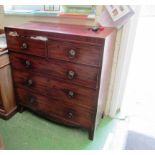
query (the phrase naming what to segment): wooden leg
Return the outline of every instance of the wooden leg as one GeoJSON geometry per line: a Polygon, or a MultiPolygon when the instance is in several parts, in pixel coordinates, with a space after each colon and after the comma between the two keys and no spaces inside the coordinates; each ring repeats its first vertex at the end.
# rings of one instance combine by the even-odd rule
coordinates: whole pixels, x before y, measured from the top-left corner
{"type": "Polygon", "coordinates": [[[90,130],[89,133],[89,139],[92,140],[94,139],[94,130],[90,130]]]}
{"type": "Polygon", "coordinates": [[[18,111],[21,113],[25,110],[23,106],[19,105],[18,107],[18,111]]]}

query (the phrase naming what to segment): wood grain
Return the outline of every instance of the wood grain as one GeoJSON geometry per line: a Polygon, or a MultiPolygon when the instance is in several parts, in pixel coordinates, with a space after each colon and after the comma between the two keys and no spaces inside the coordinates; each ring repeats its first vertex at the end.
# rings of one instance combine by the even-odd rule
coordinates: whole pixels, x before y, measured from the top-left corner
{"type": "Polygon", "coordinates": [[[48,57],[72,62],[75,63],[84,64],[94,66],[100,66],[101,58],[101,48],[98,46],[94,46],[81,43],[76,43],[76,44],[72,42],[54,40],[50,40],[47,42],[48,50],[48,57]],[[70,52],[72,50],[74,50],[75,54],[75,56],[72,56],[70,52]]]}
{"type": "Polygon", "coordinates": [[[90,89],[83,87],[78,86],[69,84],[64,82],[59,81],[55,79],[44,76],[38,75],[33,73],[20,71],[16,70],[13,70],[13,75],[14,83],[15,87],[20,88],[22,88],[28,91],[32,91],[32,92],[40,94],[52,99],[56,99],[62,102],[70,103],[72,105],[79,106],[93,110],[95,107],[97,103],[96,102],[96,97],[97,95],[96,90],[90,89]],[[31,85],[28,84],[28,80],[29,80],[33,81],[31,85]],[[73,92],[73,97],[72,95],[73,92]]]}
{"type": "Polygon", "coordinates": [[[16,51],[16,52],[28,54],[33,55],[45,57],[47,55],[46,42],[46,41],[37,40],[35,39],[31,39],[28,37],[13,36],[9,36],[7,37],[8,49],[11,50],[16,51]],[[25,46],[25,47],[23,46],[24,44],[25,46]]]}
{"type": "Polygon", "coordinates": [[[106,102],[113,58],[114,45],[116,36],[116,31],[112,28],[106,28],[93,32],[89,26],[82,26],[51,23],[31,22],[15,26],[5,27],[5,31],[10,55],[11,64],[13,72],[14,83],[16,92],[17,101],[21,109],[25,108],[25,107],[33,111],[37,114],[41,115],[49,119],[66,125],[79,127],[87,129],[89,133],[89,139],[93,140],[95,129],[99,121],[103,115],[104,109],[106,102]],[[35,41],[31,41],[30,38],[39,36],[45,38],[47,38],[45,42],[35,41]],[[28,46],[27,50],[22,50],[21,47],[23,40],[28,46]],[[16,35],[10,37],[10,34],[16,35]]]}
{"type": "Polygon", "coordinates": [[[17,88],[16,90],[18,94],[18,102],[23,105],[27,107],[29,107],[33,110],[40,113],[44,113],[45,115],[58,117],[58,118],[60,117],[66,120],[72,124],[74,125],[74,123],[85,128],[89,128],[90,126],[91,121],[92,117],[91,113],[87,110],[74,105],[67,106],[67,104],[64,104],[58,100],[52,99],[52,100],[46,97],[40,95],[36,93],[32,93],[20,88],[17,88]],[[34,96],[35,100],[33,103],[30,101],[34,96]]]}
{"type": "Polygon", "coordinates": [[[35,72],[39,73],[43,75],[48,75],[64,81],[70,83],[76,84],[78,85],[96,89],[98,87],[97,82],[99,69],[94,67],[94,68],[88,66],[80,65],[75,64],[67,62],[55,60],[56,59],[48,60],[42,59],[38,57],[29,57],[28,55],[20,54],[16,54],[12,52],[11,54],[10,52],[10,58],[12,67],[15,69],[28,71],[35,72]],[[75,75],[73,79],[68,79],[68,73],[69,71],[73,71],[75,74],[75,75]],[[27,61],[31,63],[29,64],[31,64],[29,68],[26,67],[25,62],[27,61]]]}
{"type": "Polygon", "coordinates": [[[10,31],[17,31],[20,37],[21,36],[47,36],[47,37],[52,39],[52,38],[56,39],[65,40],[76,42],[82,42],[87,44],[98,45],[102,45],[104,42],[104,38],[105,38],[115,29],[111,28],[105,27],[103,31],[99,31],[95,32],[89,29],[92,27],[88,26],[72,25],[67,24],[53,23],[34,22],[30,22],[28,23],[24,23],[24,24],[6,27],[5,28],[5,32],[7,36],[10,31]]]}
{"type": "Polygon", "coordinates": [[[0,86],[1,104],[0,109],[1,107],[0,114],[2,117],[7,119],[7,118],[11,117],[16,110],[16,105],[14,96],[14,92],[12,82],[11,70],[10,69],[8,56],[7,54],[4,54],[0,56],[0,86]]]}

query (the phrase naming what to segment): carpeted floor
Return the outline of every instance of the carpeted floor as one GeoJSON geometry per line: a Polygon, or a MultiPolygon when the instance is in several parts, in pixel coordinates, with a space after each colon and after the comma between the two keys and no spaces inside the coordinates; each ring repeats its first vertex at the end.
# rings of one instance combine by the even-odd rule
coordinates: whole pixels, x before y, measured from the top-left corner
{"type": "Polygon", "coordinates": [[[128,132],[125,148],[127,150],[155,150],[155,137],[151,137],[137,132],[132,131],[128,131],[128,132]]]}
{"type": "Polygon", "coordinates": [[[94,140],[90,141],[88,138],[88,133],[84,130],[74,128],[70,128],[65,126],[59,125],[42,118],[41,118],[30,112],[26,111],[22,113],[22,114],[18,113],[13,117],[9,120],[5,121],[5,120],[0,119],[0,133],[2,136],[4,141],[5,147],[5,149],[12,149],[19,150],[23,149],[26,150],[37,149],[62,150],[97,150],[104,149],[104,146],[106,142],[106,139],[110,133],[114,130],[115,124],[115,120],[111,120],[110,118],[106,117],[102,120],[101,124],[98,127],[96,131],[94,140]]]}

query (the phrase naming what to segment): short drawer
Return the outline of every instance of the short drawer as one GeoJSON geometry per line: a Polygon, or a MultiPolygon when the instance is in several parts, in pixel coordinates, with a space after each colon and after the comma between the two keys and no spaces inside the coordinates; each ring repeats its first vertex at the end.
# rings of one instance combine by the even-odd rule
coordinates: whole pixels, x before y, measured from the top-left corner
{"type": "Polygon", "coordinates": [[[99,68],[86,66],[84,65],[80,65],[67,62],[60,61],[56,60],[48,60],[34,57],[26,55],[17,54],[13,53],[10,53],[11,64],[14,69],[22,70],[26,71],[37,72],[41,74],[44,74],[49,75],[60,80],[66,81],[66,82],[75,84],[91,88],[95,88],[95,90],[98,86],[98,80],[99,72],[99,68]]]}
{"type": "Polygon", "coordinates": [[[74,43],[65,41],[53,40],[49,40],[47,44],[48,48],[48,57],[72,62],[76,63],[89,65],[96,66],[100,66],[101,60],[101,51],[102,51],[101,47],[89,45],[82,43],[74,43]]]}
{"type": "Polygon", "coordinates": [[[52,100],[46,97],[33,93],[26,91],[23,89],[18,89],[20,88],[16,89],[18,96],[18,103],[29,108],[35,111],[36,112],[43,114],[48,117],[51,118],[55,118],[62,122],[69,122],[71,126],[72,125],[78,125],[85,128],[89,128],[91,124],[92,119],[92,115],[93,116],[91,112],[85,109],[81,108],[77,106],[71,106],[64,104],[57,100],[52,100]]]}
{"type": "Polygon", "coordinates": [[[47,78],[46,76],[38,76],[38,75],[34,73],[24,72],[16,70],[13,70],[13,75],[15,88],[16,87],[22,88],[28,91],[31,91],[36,92],[43,95],[46,95],[52,98],[57,99],[63,102],[64,101],[73,105],[76,105],[93,110],[95,108],[96,104],[97,92],[96,90],[83,87],[58,81],[51,78],[47,78]]]}
{"type": "Polygon", "coordinates": [[[45,57],[47,54],[46,42],[46,38],[43,40],[37,39],[37,36],[21,36],[15,31],[10,31],[9,33],[8,31],[7,38],[6,36],[7,40],[8,49],[16,52],[28,54],[38,56],[45,57]]]}

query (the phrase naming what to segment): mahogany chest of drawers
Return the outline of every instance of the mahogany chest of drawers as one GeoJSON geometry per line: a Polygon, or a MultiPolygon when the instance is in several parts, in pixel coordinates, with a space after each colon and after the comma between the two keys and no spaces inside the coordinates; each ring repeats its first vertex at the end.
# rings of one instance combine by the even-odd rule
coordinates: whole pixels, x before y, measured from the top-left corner
{"type": "Polygon", "coordinates": [[[18,107],[22,108],[25,107],[53,121],[63,124],[76,127],[80,127],[88,130],[90,139],[93,139],[95,129],[104,112],[112,64],[114,47],[116,34],[116,30],[111,28],[106,28],[103,30],[93,31],[87,26],[82,26],[62,24],[58,24],[35,22],[31,22],[22,25],[5,27],[5,30],[13,74],[14,84],[18,107]]]}

